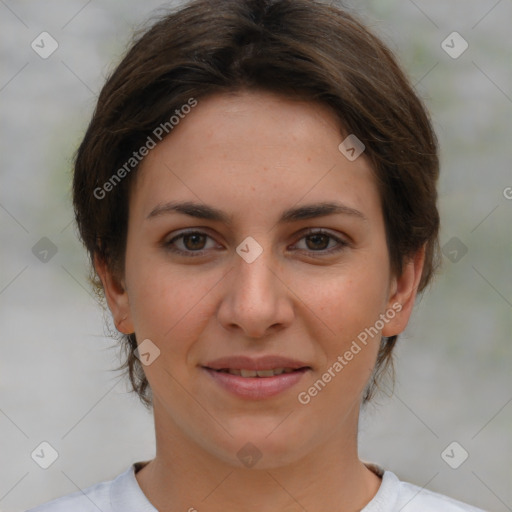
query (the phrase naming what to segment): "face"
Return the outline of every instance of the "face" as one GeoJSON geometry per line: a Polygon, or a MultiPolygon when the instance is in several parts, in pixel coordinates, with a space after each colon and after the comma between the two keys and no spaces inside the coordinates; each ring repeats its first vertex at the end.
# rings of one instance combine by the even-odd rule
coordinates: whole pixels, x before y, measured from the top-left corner
{"type": "Polygon", "coordinates": [[[239,449],[264,454],[260,467],[274,467],[308,455],[333,439],[355,440],[360,401],[376,360],[381,335],[396,335],[406,327],[422,267],[421,254],[405,266],[402,276],[391,275],[381,204],[372,170],[364,154],[351,162],[337,148],[347,135],[327,107],[259,92],[243,92],[204,98],[143,161],[130,196],[125,275],[117,282],[101,264],[97,265],[105,286],[107,298],[117,326],[123,333],[135,332],[139,343],[149,339],[141,352],[149,354],[144,369],[152,389],[156,428],[171,438],[234,465],[242,465],[239,449]]]}

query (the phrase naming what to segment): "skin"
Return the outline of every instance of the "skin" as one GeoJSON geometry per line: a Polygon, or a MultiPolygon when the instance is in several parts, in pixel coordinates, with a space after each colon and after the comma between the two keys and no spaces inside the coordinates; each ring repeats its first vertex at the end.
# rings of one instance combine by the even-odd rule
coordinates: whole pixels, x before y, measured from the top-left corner
{"type": "Polygon", "coordinates": [[[361,398],[375,363],[381,335],[375,336],[306,406],[298,402],[297,394],[308,389],[348,349],[357,335],[398,302],[402,308],[384,327],[381,334],[387,337],[404,331],[413,307],[424,259],[423,249],[407,262],[400,277],[391,273],[380,200],[372,170],[364,154],[351,163],[337,148],[347,134],[326,106],[279,97],[270,93],[246,91],[200,99],[197,105],[143,161],[131,191],[124,276],[114,276],[103,262],[95,260],[116,326],[123,333],[135,332],[139,343],[148,338],[161,350],[158,359],[144,368],[153,392],[157,456],[135,475],[142,490],[160,512],[173,510],[287,512],[356,511],[364,507],[376,493],[382,481],[357,458],[357,431],[361,398]],[[244,400],[225,391],[200,367],[210,360],[236,354],[255,356],[274,354],[300,359],[312,367],[296,386],[265,400],[244,400]],[[182,213],[165,213],[148,218],[154,208],[170,201],[192,201],[217,207],[233,217],[231,224],[191,217],[182,213]],[[278,220],[284,209],[326,201],[336,201],[360,212],[365,218],[344,213],[280,224],[278,220]],[[234,250],[249,235],[263,247],[262,255],[249,264],[234,250]],[[191,227],[209,236],[175,240],[174,247],[191,253],[203,250],[202,256],[177,255],[164,244],[191,227]],[[250,441],[263,456],[252,469],[244,466],[236,453],[250,441]],[[306,236],[306,228],[323,229],[346,243],[342,246],[334,238],[306,236]]]}

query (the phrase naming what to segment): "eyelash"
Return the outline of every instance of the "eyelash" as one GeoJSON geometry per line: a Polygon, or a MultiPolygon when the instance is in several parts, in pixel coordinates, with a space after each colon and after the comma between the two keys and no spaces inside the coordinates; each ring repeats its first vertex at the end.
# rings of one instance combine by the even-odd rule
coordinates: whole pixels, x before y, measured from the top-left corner
{"type": "MultiPolygon", "coordinates": [[[[189,231],[183,232],[169,240],[164,242],[163,244],[166,249],[172,252],[188,257],[198,257],[203,256],[208,249],[199,250],[197,251],[176,249],[176,248],[172,246],[177,240],[182,239],[186,236],[197,235],[203,235],[211,239],[213,238],[205,232],[193,230],[194,231],[189,231]]],[[[299,250],[309,252],[314,257],[329,255],[339,252],[349,246],[349,243],[335,236],[331,233],[321,229],[307,231],[299,240],[306,238],[313,235],[324,235],[338,243],[338,247],[333,249],[316,251],[299,250]]]]}

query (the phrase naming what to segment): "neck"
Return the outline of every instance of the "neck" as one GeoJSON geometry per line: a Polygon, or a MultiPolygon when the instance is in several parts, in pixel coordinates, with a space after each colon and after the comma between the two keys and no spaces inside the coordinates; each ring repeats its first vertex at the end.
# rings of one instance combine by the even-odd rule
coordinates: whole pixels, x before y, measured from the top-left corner
{"type": "Polygon", "coordinates": [[[357,417],[352,435],[348,436],[346,432],[334,432],[331,439],[323,439],[316,449],[299,459],[284,465],[279,463],[263,469],[238,467],[211,454],[189,438],[183,435],[176,425],[170,425],[167,417],[165,429],[159,428],[162,424],[155,409],[156,447],[156,457],[135,475],[143,492],[159,512],[169,512],[179,510],[194,512],[232,512],[242,510],[249,512],[321,512],[327,510],[342,512],[361,510],[377,493],[381,479],[360,461],[357,454],[357,417]]]}

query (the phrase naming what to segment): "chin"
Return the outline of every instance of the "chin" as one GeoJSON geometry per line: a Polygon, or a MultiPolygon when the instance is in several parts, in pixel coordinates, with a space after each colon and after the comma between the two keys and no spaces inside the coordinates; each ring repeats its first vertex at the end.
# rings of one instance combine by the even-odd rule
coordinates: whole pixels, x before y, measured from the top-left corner
{"type": "Polygon", "coordinates": [[[266,470],[273,469],[294,463],[306,454],[308,443],[303,429],[300,436],[284,426],[283,417],[278,420],[274,421],[272,428],[268,428],[268,421],[263,425],[254,420],[250,426],[244,422],[235,431],[228,429],[234,437],[223,436],[224,443],[214,442],[214,455],[230,465],[239,468],[244,468],[252,470],[266,470]]]}

